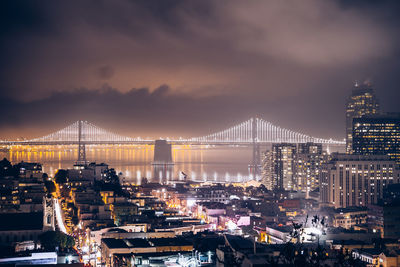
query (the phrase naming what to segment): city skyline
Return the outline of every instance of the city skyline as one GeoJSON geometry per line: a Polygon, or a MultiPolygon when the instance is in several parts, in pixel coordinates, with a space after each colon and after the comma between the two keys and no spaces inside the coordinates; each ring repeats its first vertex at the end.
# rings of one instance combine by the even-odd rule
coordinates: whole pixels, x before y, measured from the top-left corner
{"type": "Polygon", "coordinates": [[[382,3],[354,1],[349,3],[338,1],[325,2],[307,1],[299,5],[269,2],[244,5],[238,1],[226,8],[216,2],[188,3],[177,1],[167,1],[162,4],[150,1],[146,3],[119,1],[113,5],[106,3],[83,3],[79,6],[65,3],[34,6],[30,3],[3,3],[4,8],[1,55],[3,59],[0,74],[1,110],[5,117],[0,124],[1,138],[40,137],[77,120],[87,120],[106,129],[117,129],[118,134],[130,136],[200,136],[232,126],[251,117],[260,117],[282,127],[314,136],[343,140],[345,136],[345,104],[355,81],[371,80],[383,111],[400,112],[396,100],[400,96],[397,87],[400,81],[396,74],[398,67],[398,39],[395,33],[399,22],[396,16],[399,6],[394,0],[382,3]]]}
{"type": "Polygon", "coordinates": [[[0,127],[0,264],[18,266],[33,265],[85,267],[178,266],[186,267],[265,266],[400,266],[400,75],[396,74],[400,67],[400,0],[298,0],[278,1],[203,0],[197,1],[173,0],[58,1],[4,1],[0,3],[0,111],[3,115],[0,127]]]}

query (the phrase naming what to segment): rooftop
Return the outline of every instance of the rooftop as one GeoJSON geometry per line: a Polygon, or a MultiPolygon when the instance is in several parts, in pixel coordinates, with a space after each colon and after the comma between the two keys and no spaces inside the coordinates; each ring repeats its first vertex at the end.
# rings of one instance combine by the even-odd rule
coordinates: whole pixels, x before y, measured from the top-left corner
{"type": "Polygon", "coordinates": [[[33,230],[43,230],[43,212],[36,212],[34,213],[4,213],[0,214],[0,231],[12,231],[33,230]]]}
{"type": "Polygon", "coordinates": [[[112,248],[144,248],[149,247],[172,246],[189,246],[193,244],[187,240],[183,238],[157,238],[151,239],[137,238],[121,239],[109,238],[105,238],[101,240],[107,247],[112,248]]]}
{"type": "Polygon", "coordinates": [[[107,247],[112,249],[115,248],[129,248],[127,244],[123,241],[125,240],[119,239],[109,238],[106,238],[102,239],[102,241],[107,247]]]}
{"type": "Polygon", "coordinates": [[[353,206],[355,207],[340,208],[336,209],[335,212],[336,213],[346,213],[353,212],[366,211],[369,209],[366,207],[361,207],[353,206]]]}
{"type": "Polygon", "coordinates": [[[192,245],[192,243],[183,238],[157,238],[153,239],[148,240],[155,246],[187,246],[192,245]]]}
{"type": "Polygon", "coordinates": [[[395,161],[391,159],[386,155],[360,155],[352,154],[336,153],[332,153],[332,159],[333,163],[335,161],[395,161]]]}

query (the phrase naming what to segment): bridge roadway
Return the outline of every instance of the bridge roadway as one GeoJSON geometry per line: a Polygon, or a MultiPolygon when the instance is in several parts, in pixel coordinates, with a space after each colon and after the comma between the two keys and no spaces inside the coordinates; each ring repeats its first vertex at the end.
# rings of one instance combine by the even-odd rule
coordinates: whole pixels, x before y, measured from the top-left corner
{"type": "MultiPolygon", "coordinates": [[[[77,141],[0,141],[0,146],[24,146],[22,145],[31,146],[60,146],[77,145],[80,143],[77,141]]],[[[234,142],[230,141],[222,142],[223,141],[209,142],[204,142],[184,140],[168,140],[166,141],[172,145],[200,145],[231,146],[240,145],[245,146],[249,146],[255,144],[251,141],[238,141],[234,142]]],[[[139,140],[137,141],[81,141],[86,145],[154,145],[155,140],[139,140]]],[[[261,145],[266,144],[271,144],[276,142],[259,141],[254,143],[256,143],[261,145]]],[[[337,143],[332,145],[338,145],[337,143]]]]}

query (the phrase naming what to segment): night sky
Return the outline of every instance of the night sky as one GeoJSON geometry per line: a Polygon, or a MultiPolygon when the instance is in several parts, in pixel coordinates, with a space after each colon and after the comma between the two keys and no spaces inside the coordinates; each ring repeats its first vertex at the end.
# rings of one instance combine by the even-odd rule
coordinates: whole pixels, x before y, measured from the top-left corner
{"type": "Polygon", "coordinates": [[[198,136],[221,130],[257,115],[277,125],[318,137],[343,139],[345,135],[345,103],[355,81],[372,81],[384,111],[400,112],[400,1],[323,1],[319,0],[265,1],[144,1],[0,1],[0,110],[2,114],[0,129],[0,138],[36,137],[59,129],[79,119],[87,120],[101,127],[129,136],[198,136]]]}

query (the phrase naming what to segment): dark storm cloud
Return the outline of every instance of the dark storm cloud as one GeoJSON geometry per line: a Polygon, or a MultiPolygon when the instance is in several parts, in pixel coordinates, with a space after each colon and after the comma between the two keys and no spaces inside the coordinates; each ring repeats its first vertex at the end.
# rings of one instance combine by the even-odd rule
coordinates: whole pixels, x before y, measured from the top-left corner
{"type": "MultiPolygon", "coordinates": [[[[18,101],[8,98],[0,99],[2,103],[8,104],[0,107],[0,113],[9,114],[0,124],[4,137],[12,138],[19,129],[25,134],[19,135],[29,138],[41,136],[64,127],[78,120],[87,120],[99,126],[127,136],[148,136],[155,137],[162,136],[187,137],[203,135],[222,130],[255,116],[269,118],[272,123],[286,127],[292,127],[304,133],[328,137],[341,138],[341,133],[333,133],[330,128],[321,127],[317,130],[310,130],[306,125],[318,125],[325,124],[335,118],[326,114],[319,116],[312,111],[304,117],[297,117],[297,112],[302,109],[307,110],[309,103],[295,97],[284,97],[285,105],[292,107],[280,111],[281,102],[273,99],[258,98],[251,95],[218,95],[198,97],[194,98],[190,94],[177,92],[164,85],[152,90],[146,88],[132,89],[124,93],[107,85],[99,89],[90,89],[83,88],[70,91],[54,92],[50,96],[30,101],[18,101]],[[276,119],[284,118],[285,123],[276,119]]],[[[329,109],[332,105],[322,103],[316,107],[329,109]]]]}
{"type": "Polygon", "coordinates": [[[344,104],[353,82],[357,80],[372,79],[385,110],[398,111],[399,58],[398,15],[400,10],[397,1],[323,1],[315,0],[293,1],[85,1],[75,2],[47,1],[39,3],[13,1],[1,3],[0,48],[0,106],[5,117],[0,124],[5,137],[19,131],[27,136],[46,132],[78,119],[92,120],[104,127],[119,129],[125,133],[191,135],[205,133],[221,126],[229,126],[255,114],[282,126],[325,137],[344,137],[344,104]]]}
{"type": "MultiPolygon", "coordinates": [[[[229,118],[233,114],[238,115],[238,110],[251,114],[255,110],[249,110],[243,99],[239,99],[235,97],[226,97],[218,96],[199,98],[194,99],[188,95],[174,93],[166,84],[151,91],[146,88],[132,89],[124,93],[108,86],[93,90],[83,88],[72,91],[58,92],[52,94],[48,97],[28,102],[21,102],[3,98],[1,102],[6,102],[10,105],[0,107],[2,113],[14,114],[11,118],[0,122],[0,128],[6,128],[12,124],[15,128],[36,129],[36,133],[31,131],[30,136],[38,135],[47,133],[48,129],[55,130],[75,121],[81,119],[89,120],[95,124],[126,135],[143,136],[147,134],[157,135],[160,130],[165,134],[174,135],[178,132],[182,135],[189,135],[196,131],[201,134],[223,127],[231,125],[236,122],[234,118],[229,118]],[[230,108],[223,105],[226,101],[233,104],[230,108]],[[215,114],[215,110],[224,109],[215,114]],[[52,124],[52,128],[47,127],[52,124]]],[[[238,119],[248,119],[246,116],[238,119]]]]}

